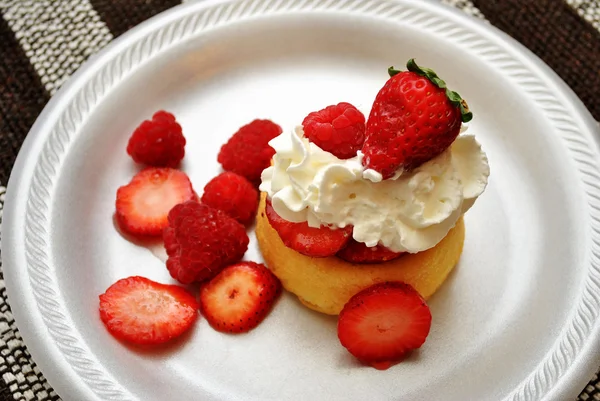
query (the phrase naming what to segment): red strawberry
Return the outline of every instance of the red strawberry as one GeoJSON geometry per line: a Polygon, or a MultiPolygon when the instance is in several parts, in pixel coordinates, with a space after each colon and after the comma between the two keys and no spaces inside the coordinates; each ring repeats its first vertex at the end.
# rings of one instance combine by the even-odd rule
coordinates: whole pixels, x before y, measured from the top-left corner
{"type": "Polygon", "coordinates": [[[273,208],[270,201],[266,201],[265,211],[270,224],[275,229],[286,246],[304,255],[315,257],[325,257],[335,255],[350,239],[352,232],[352,227],[348,226],[344,228],[337,229],[333,229],[323,226],[319,228],[309,227],[307,222],[295,223],[285,220],[278,215],[273,208]]]}
{"type": "Polygon", "coordinates": [[[176,205],[196,197],[190,181],[186,174],[178,170],[167,168],[155,168],[151,167],[143,170],[134,176],[130,183],[118,189],[116,201],[116,217],[121,229],[132,234],[143,235],[160,235],[167,224],[167,216],[170,210],[176,205]]]}
{"type": "Polygon", "coordinates": [[[244,177],[232,172],[224,172],[211,180],[204,188],[204,193],[201,200],[204,204],[223,211],[231,217],[243,224],[248,224],[253,221],[258,205],[258,192],[254,186],[244,177]]]}
{"type": "Polygon", "coordinates": [[[305,136],[322,149],[333,154],[340,159],[346,159],[351,158],[357,155],[357,151],[361,149],[365,138],[365,117],[356,107],[348,103],[340,103],[309,114],[305,117],[302,124],[305,136]]]}
{"type": "Polygon", "coordinates": [[[164,229],[163,238],[166,251],[169,257],[166,265],[172,277],[185,284],[208,279],[216,275],[227,265],[239,261],[247,250],[249,239],[244,226],[221,211],[195,201],[189,201],[173,207],[168,216],[168,226],[164,229]]]}
{"type": "Polygon", "coordinates": [[[122,340],[141,345],[155,345],[163,343],[179,336],[189,329],[198,317],[198,304],[195,298],[182,287],[158,283],[143,277],[133,276],[118,281],[109,287],[104,294],[100,295],[100,304],[99,308],[101,320],[113,336],[122,340]]]}
{"type": "Polygon", "coordinates": [[[393,176],[398,169],[409,171],[440,154],[451,145],[460,131],[461,123],[469,121],[472,117],[465,103],[458,94],[447,89],[445,83],[431,69],[418,67],[412,58],[407,64],[408,71],[401,72],[390,68],[389,73],[391,77],[377,95],[366,125],[366,138],[362,151],[364,155],[363,165],[381,173],[384,179],[393,176]]]}
{"type": "Polygon", "coordinates": [[[218,161],[222,166],[224,170],[231,171],[243,176],[253,183],[258,183],[260,179],[262,171],[270,165],[270,162],[275,152],[273,148],[268,145],[268,142],[279,135],[282,131],[281,127],[269,120],[263,120],[257,119],[242,127],[222,146],[218,155],[218,161]]]}
{"type": "Polygon", "coordinates": [[[133,160],[138,163],[146,164],[151,166],[168,167],[176,167],[184,157],[186,141],[182,133],[182,128],[176,121],[174,116],[170,113],[161,110],[154,114],[151,121],[147,120],[143,122],[134,132],[130,138],[127,148],[127,153],[132,156],[133,160]]]}
{"type": "Polygon", "coordinates": [[[353,355],[360,360],[379,369],[386,369],[403,358],[410,351],[421,347],[429,333],[431,324],[431,313],[424,300],[417,291],[407,284],[398,282],[388,282],[376,284],[354,295],[343,308],[339,316],[338,327],[338,336],[341,343],[353,355]]]}
{"type": "Polygon", "coordinates": [[[281,291],[281,283],[264,265],[251,262],[242,262],[237,264],[227,267],[209,282],[202,285],[200,292],[200,301],[202,313],[214,329],[221,332],[238,333],[250,331],[262,322],[272,308],[281,291]]]}
{"type": "Polygon", "coordinates": [[[351,239],[345,247],[335,255],[348,262],[357,264],[368,263],[381,263],[395,259],[403,253],[394,252],[381,245],[378,245],[374,247],[368,247],[363,243],[351,239]]]}

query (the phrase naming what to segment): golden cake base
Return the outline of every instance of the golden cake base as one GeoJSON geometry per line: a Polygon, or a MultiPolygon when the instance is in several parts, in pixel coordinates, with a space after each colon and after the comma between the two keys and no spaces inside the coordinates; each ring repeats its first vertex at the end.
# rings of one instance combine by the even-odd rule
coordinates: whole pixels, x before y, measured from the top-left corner
{"type": "Polygon", "coordinates": [[[295,294],[304,305],[316,311],[337,316],[349,299],[358,292],[376,283],[388,281],[400,281],[410,284],[427,300],[442,284],[457,263],[462,252],[465,234],[463,218],[459,219],[456,225],[438,245],[428,250],[414,254],[405,254],[394,260],[378,264],[353,264],[336,257],[316,258],[303,255],[285,246],[277,233],[271,226],[264,211],[266,194],[262,192],[257,217],[256,234],[261,252],[268,267],[280,280],[285,289],[295,294]]]}

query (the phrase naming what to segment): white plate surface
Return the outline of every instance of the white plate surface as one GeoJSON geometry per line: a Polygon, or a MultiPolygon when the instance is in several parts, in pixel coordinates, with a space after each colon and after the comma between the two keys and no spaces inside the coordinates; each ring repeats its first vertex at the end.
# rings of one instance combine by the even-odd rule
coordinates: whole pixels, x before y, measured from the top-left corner
{"type": "MultiPolygon", "coordinates": [[[[132,30],[87,64],[53,99],[34,126],[20,154],[9,186],[2,237],[5,277],[13,310],[22,334],[35,359],[59,394],[66,400],[455,400],[568,400],[576,396],[599,364],[600,246],[600,156],[595,122],[572,92],[549,69],[519,45],[497,30],[437,4],[418,1],[284,1],[253,0],[241,2],[207,1],[180,6],[132,30]],[[289,129],[310,111],[344,100],[368,110],[390,64],[401,66],[411,57],[432,68],[467,99],[476,116],[468,130],[475,133],[488,154],[492,172],[489,187],[466,217],[467,236],[462,260],[445,285],[430,301],[434,324],[427,342],[411,359],[383,372],[358,365],[337,342],[335,318],[312,313],[287,293],[263,324],[249,334],[234,336],[217,333],[201,318],[187,338],[157,352],[139,352],[119,343],[106,332],[98,317],[98,295],[119,278],[137,274],[164,282],[172,282],[162,262],[147,249],[126,240],[116,232],[112,219],[115,191],[138,170],[124,150],[134,126],[160,108],[174,112],[189,139],[184,167],[198,190],[220,170],[215,158],[220,146],[238,127],[257,117],[270,118],[289,129]]],[[[254,238],[246,258],[261,261],[254,238]]]]}

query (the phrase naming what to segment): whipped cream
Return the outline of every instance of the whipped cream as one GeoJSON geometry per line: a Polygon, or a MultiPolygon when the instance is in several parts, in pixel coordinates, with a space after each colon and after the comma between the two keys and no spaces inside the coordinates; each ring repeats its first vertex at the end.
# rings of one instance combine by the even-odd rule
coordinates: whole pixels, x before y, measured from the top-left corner
{"type": "Polygon", "coordinates": [[[260,190],[268,193],[274,209],[282,218],[292,222],[307,222],[312,228],[325,225],[338,229],[352,224],[354,239],[370,247],[380,244],[396,252],[416,253],[433,247],[442,240],[459,219],[473,204],[486,187],[489,174],[488,159],[473,135],[461,134],[445,152],[409,172],[400,172],[390,179],[382,180],[381,174],[362,165],[362,153],[351,159],[342,160],[312,143],[304,136],[303,128],[299,126],[293,130],[283,133],[269,143],[276,151],[272,166],[262,172],[260,190]]]}

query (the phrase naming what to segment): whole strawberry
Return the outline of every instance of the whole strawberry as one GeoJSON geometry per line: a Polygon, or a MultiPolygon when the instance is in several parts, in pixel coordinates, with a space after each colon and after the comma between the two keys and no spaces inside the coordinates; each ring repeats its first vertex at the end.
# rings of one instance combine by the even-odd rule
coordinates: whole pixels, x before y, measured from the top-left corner
{"type": "Polygon", "coordinates": [[[418,66],[412,58],[407,63],[407,71],[398,71],[391,67],[388,71],[391,76],[377,95],[366,124],[366,139],[362,149],[364,155],[363,165],[382,174],[384,179],[392,177],[398,170],[409,171],[439,155],[450,146],[460,132],[461,122],[468,122],[473,117],[465,102],[458,93],[449,90],[444,82],[430,69],[418,66]]]}

